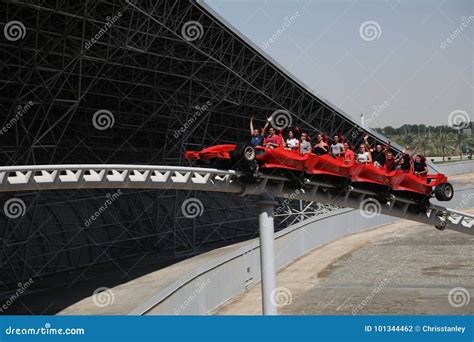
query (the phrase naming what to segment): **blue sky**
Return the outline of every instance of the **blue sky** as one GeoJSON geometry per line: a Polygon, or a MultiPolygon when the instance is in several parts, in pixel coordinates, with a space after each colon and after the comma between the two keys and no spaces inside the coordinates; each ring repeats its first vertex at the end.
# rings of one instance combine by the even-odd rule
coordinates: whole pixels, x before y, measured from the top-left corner
{"type": "Polygon", "coordinates": [[[211,7],[258,46],[315,92],[356,118],[363,112],[370,120],[371,128],[391,125],[397,127],[405,123],[448,124],[449,113],[459,110],[469,113],[470,121],[474,119],[474,0],[406,0],[366,1],[324,0],[251,1],[205,0],[211,7]],[[361,26],[370,28],[361,32],[361,26]],[[273,42],[268,41],[273,36],[273,42]]]}

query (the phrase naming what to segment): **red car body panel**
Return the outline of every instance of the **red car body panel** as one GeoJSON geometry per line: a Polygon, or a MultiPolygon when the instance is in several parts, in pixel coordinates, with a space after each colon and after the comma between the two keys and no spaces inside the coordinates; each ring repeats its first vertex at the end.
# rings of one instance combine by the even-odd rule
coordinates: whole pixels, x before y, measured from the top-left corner
{"type": "Polygon", "coordinates": [[[206,159],[208,160],[213,158],[226,159],[230,159],[230,153],[234,151],[236,146],[235,144],[225,144],[221,145],[217,145],[206,148],[200,151],[185,151],[185,159],[190,160],[202,160],[206,159]]]}
{"type": "MultiPolygon", "coordinates": [[[[370,163],[366,164],[361,164],[354,162],[346,163],[340,158],[334,158],[329,155],[324,155],[320,156],[312,153],[301,155],[298,150],[289,150],[282,147],[276,148],[256,147],[256,159],[259,163],[261,169],[285,169],[304,172],[308,175],[324,175],[341,177],[341,179],[349,179],[353,182],[362,183],[368,183],[380,185],[390,188],[394,191],[403,191],[415,193],[423,195],[430,195],[434,187],[439,184],[447,182],[447,177],[442,174],[436,174],[424,176],[418,176],[410,172],[405,172],[401,170],[397,170],[389,172],[383,168],[379,168],[370,163]]],[[[216,158],[221,159],[231,159],[231,154],[237,146],[233,144],[226,144],[208,147],[200,151],[186,151],[185,158],[189,160],[199,160],[216,158]]]]}
{"type": "Polygon", "coordinates": [[[256,149],[257,153],[256,158],[260,163],[260,168],[280,168],[293,170],[300,171],[304,171],[306,163],[307,163],[308,155],[302,155],[296,150],[289,150],[282,148],[275,148],[257,147],[256,149]]]}
{"type": "Polygon", "coordinates": [[[361,164],[354,162],[350,169],[350,175],[353,182],[368,182],[390,187],[390,180],[387,176],[387,171],[383,168],[376,168],[373,164],[369,163],[365,164],[361,164]]]}
{"type": "Polygon", "coordinates": [[[318,155],[311,153],[307,153],[308,160],[305,166],[305,172],[309,174],[318,175],[326,175],[337,176],[345,178],[350,178],[350,173],[351,163],[344,163],[343,159],[334,158],[329,155],[318,155]]]}
{"type": "Polygon", "coordinates": [[[396,173],[391,177],[391,184],[392,190],[397,191],[405,191],[416,192],[421,194],[428,195],[431,193],[433,187],[439,184],[448,182],[447,177],[442,174],[431,174],[426,176],[422,176],[416,175],[411,172],[406,172],[399,170],[392,172],[396,173]]]}

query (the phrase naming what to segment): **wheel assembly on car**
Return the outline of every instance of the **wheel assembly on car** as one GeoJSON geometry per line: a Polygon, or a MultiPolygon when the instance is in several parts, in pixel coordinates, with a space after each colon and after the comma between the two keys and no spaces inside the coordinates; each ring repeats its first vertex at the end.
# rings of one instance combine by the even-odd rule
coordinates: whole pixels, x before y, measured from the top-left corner
{"type": "Polygon", "coordinates": [[[450,201],[454,195],[454,191],[453,186],[449,183],[441,183],[435,187],[435,196],[437,200],[442,201],[450,201]]]}
{"type": "Polygon", "coordinates": [[[249,171],[253,172],[254,170],[258,168],[258,163],[256,159],[256,153],[255,149],[252,145],[248,144],[244,144],[240,145],[237,145],[234,150],[231,154],[231,158],[236,167],[240,170],[245,171],[249,171]]]}
{"type": "Polygon", "coordinates": [[[254,147],[250,145],[245,145],[243,148],[243,157],[249,162],[250,162],[254,161],[256,156],[256,152],[254,147]]]}
{"type": "Polygon", "coordinates": [[[445,220],[441,220],[440,223],[441,224],[435,225],[435,227],[436,229],[441,230],[445,230],[447,225],[447,222],[445,220]]]}

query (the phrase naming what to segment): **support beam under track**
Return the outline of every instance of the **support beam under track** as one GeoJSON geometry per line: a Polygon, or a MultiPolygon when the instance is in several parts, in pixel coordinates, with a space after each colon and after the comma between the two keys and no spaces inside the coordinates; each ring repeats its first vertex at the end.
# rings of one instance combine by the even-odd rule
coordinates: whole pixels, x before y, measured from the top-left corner
{"type": "Polygon", "coordinates": [[[257,203],[259,214],[259,227],[260,249],[261,280],[262,298],[262,311],[264,315],[277,315],[277,309],[275,300],[276,278],[274,243],[274,219],[273,215],[274,211],[274,207],[277,203],[271,196],[264,194],[257,203]]]}

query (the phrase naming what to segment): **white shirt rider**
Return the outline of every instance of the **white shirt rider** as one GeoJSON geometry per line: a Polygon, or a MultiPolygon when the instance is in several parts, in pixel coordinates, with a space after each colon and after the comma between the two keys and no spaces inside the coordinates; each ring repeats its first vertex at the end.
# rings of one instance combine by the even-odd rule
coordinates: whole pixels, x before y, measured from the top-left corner
{"type": "Polygon", "coordinates": [[[367,152],[358,153],[357,157],[357,161],[364,164],[368,162],[369,158],[369,152],[365,151],[367,152]]]}
{"type": "Polygon", "coordinates": [[[331,147],[331,154],[334,155],[338,156],[342,154],[344,150],[344,148],[343,144],[338,142],[338,143],[333,144],[329,147],[331,147]]]}
{"type": "Polygon", "coordinates": [[[288,138],[286,141],[287,148],[288,147],[292,149],[296,148],[297,147],[299,143],[298,139],[294,138],[288,138]]]}

